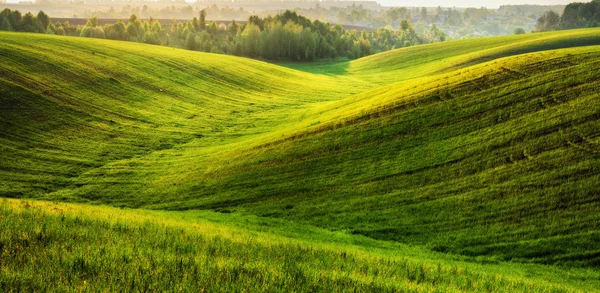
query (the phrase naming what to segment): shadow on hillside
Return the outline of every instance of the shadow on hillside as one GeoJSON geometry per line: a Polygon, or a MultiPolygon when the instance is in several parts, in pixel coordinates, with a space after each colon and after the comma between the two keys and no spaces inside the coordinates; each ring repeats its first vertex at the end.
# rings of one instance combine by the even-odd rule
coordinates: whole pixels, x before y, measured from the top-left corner
{"type": "Polygon", "coordinates": [[[315,74],[328,75],[332,76],[339,75],[344,75],[347,73],[349,65],[349,61],[316,61],[314,62],[278,62],[274,64],[288,68],[305,72],[315,74]]]}

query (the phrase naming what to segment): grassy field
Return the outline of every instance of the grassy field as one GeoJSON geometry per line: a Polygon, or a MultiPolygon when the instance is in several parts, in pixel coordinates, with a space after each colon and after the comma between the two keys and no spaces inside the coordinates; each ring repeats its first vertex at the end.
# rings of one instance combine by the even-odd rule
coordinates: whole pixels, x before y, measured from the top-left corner
{"type": "Polygon", "coordinates": [[[3,199],[0,209],[0,229],[7,232],[0,235],[2,267],[0,271],[0,290],[4,292],[41,291],[45,292],[90,291],[130,292],[149,291],[267,292],[576,292],[590,291],[600,285],[600,272],[578,269],[548,268],[540,265],[482,264],[472,263],[439,253],[432,253],[422,249],[350,235],[330,232],[312,227],[261,218],[224,216],[218,213],[204,211],[172,212],[122,209],[75,204],[12,200],[3,199]]]}
{"type": "Polygon", "coordinates": [[[439,43],[391,51],[349,62],[272,64],[247,59],[123,42],[0,32],[0,196],[111,205],[145,210],[129,210],[81,205],[5,200],[2,209],[2,248],[0,288],[45,289],[49,282],[38,272],[51,271],[48,277],[65,289],[144,290],[144,285],[160,292],[180,283],[183,290],[296,291],[341,291],[356,287],[363,291],[515,291],[592,290],[597,288],[600,261],[600,116],[600,29],[588,29],[439,43]],[[52,261],[71,248],[79,252],[62,261],[52,261]],[[220,281],[206,284],[212,274],[220,281]]]}

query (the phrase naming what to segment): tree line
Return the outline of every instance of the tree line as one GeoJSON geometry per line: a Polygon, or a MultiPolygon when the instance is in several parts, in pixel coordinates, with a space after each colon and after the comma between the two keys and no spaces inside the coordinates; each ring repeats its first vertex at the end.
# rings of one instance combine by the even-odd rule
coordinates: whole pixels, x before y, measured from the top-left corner
{"type": "Polygon", "coordinates": [[[600,27],[600,0],[593,0],[588,3],[571,3],[566,6],[562,15],[560,17],[555,11],[547,11],[538,19],[537,24],[536,31],[540,32],[545,31],[591,27],[600,27]]]}
{"type": "Polygon", "coordinates": [[[90,18],[84,26],[74,26],[68,23],[51,23],[50,18],[41,11],[36,17],[29,13],[24,16],[19,12],[6,9],[0,13],[0,30],[33,32],[119,40],[168,46],[215,53],[227,54],[272,60],[284,60],[307,61],[339,57],[353,59],[397,48],[426,43],[446,40],[445,34],[434,25],[427,34],[418,35],[408,19],[401,20],[399,29],[389,29],[383,28],[373,31],[348,30],[339,25],[332,25],[318,20],[312,21],[307,18],[289,10],[281,14],[266,17],[252,16],[244,24],[233,21],[227,25],[207,21],[205,10],[200,11],[198,16],[186,22],[178,22],[174,20],[169,25],[161,25],[156,19],[142,20],[133,15],[125,22],[120,20],[112,24],[99,25],[97,18],[90,18]]]}
{"type": "Polygon", "coordinates": [[[48,31],[49,26],[50,28],[51,22],[49,16],[42,11],[40,11],[36,16],[29,12],[24,15],[18,10],[11,11],[10,9],[4,9],[0,14],[0,30],[5,31],[18,31],[22,32],[45,33],[55,33],[52,31],[48,31]]]}

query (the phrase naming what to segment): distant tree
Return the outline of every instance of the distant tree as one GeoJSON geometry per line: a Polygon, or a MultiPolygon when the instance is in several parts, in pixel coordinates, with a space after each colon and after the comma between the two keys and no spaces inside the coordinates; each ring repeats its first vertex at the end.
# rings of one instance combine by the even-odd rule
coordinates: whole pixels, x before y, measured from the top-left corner
{"type": "Polygon", "coordinates": [[[28,32],[37,32],[35,21],[36,21],[35,17],[29,12],[23,16],[23,17],[21,22],[23,31],[28,32]]]}
{"type": "Polygon", "coordinates": [[[572,3],[566,6],[560,20],[560,28],[564,29],[568,29],[584,27],[595,27],[600,26],[600,0],[594,0],[588,3],[572,3]]]}
{"type": "Polygon", "coordinates": [[[22,31],[23,27],[22,23],[22,19],[23,17],[20,11],[16,10],[14,10],[9,17],[9,19],[14,30],[17,31],[22,31]]]}
{"type": "Polygon", "coordinates": [[[127,37],[132,41],[143,41],[144,32],[145,32],[143,27],[144,25],[141,21],[135,14],[132,14],[129,19],[129,21],[126,28],[127,37]]]}
{"type": "Polygon", "coordinates": [[[285,38],[283,27],[281,22],[277,21],[269,24],[267,26],[265,35],[263,39],[263,45],[264,47],[263,51],[263,55],[267,58],[274,59],[279,59],[283,57],[283,49],[282,51],[284,36],[285,38]]]}
{"type": "Polygon", "coordinates": [[[233,50],[232,49],[234,55],[239,56],[243,55],[243,45],[241,41],[242,40],[236,40],[234,45],[233,50]]]}
{"type": "Polygon", "coordinates": [[[80,33],[80,37],[90,37],[90,35],[93,29],[93,27],[88,26],[84,26],[86,27],[83,27],[80,33]]]}
{"type": "Polygon", "coordinates": [[[564,10],[563,14],[561,18],[561,27],[565,29],[577,28],[585,25],[585,21],[580,15],[580,10],[582,10],[583,3],[571,3],[566,6],[564,10]]]}
{"type": "Polygon", "coordinates": [[[120,40],[126,40],[126,29],[125,25],[121,19],[114,24],[105,26],[104,31],[107,39],[120,40]]]}
{"type": "Polygon", "coordinates": [[[403,35],[405,39],[411,41],[416,37],[416,33],[413,27],[410,22],[410,21],[405,19],[401,22],[401,26],[400,27],[403,35]]]}
{"type": "Polygon", "coordinates": [[[11,24],[8,18],[7,17],[3,17],[5,18],[2,18],[2,22],[0,24],[0,30],[3,31],[13,31],[14,29],[11,24]]]}
{"type": "Polygon", "coordinates": [[[63,27],[61,26],[57,26],[54,31],[55,33],[55,35],[63,35],[63,37],[66,33],[63,27]]]}
{"type": "Polygon", "coordinates": [[[235,20],[234,19],[230,25],[229,25],[228,29],[229,33],[231,36],[235,36],[236,35],[239,28],[239,27],[235,20]]]}
{"type": "Polygon", "coordinates": [[[406,19],[402,20],[400,24],[400,28],[402,31],[406,31],[408,30],[410,26],[410,22],[406,19]]]}
{"type": "Polygon", "coordinates": [[[224,43],[219,44],[219,50],[223,53],[227,54],[231,53],[230,50],[230,45],[226,42],[222,42],[224,43]]]}
{"type": "Polygon", "coordinates": [[[309,28],[304,28],[300,34],[299,39],[299,46],[302,51],[301,52],[302,55],[300,56],[302,60],[309,60],[309,61],[314,59],[316,54],[316,42],[315,38],[313,34],[309,28]]]}
{"type": "Polygon", "coordinates": [[[138,29],[135,23],[133,22],[129,22],[126,28],[126,32],[129,39],[134,41],[137,40],[138,34],[138,29]]]}
{"type": "Polygon", "coordinates": [[[143,42],[147,44],[161,45],[161,44],[158,33],[154,31],[148,31],[150,32],[146,32],[144,36],[143,42]]]}
{"type": "Polygon", "coordinates": [[[78,26],[69,24],[69,21],[65,21],[67,22],[63,23],[63,27],[65,31],[65,35],[74,36],[78,36],[80,31],[79,32],[78,26]]]}
{"type": "Polygon", "coordinates": [[[217,24],[216,26],[216,22],[213,22],[208,26],[207,31],[210,35],[215,35],[217,33],[218,29],[217,24]]]}
{"type": "Polygon", "coordinates": [[[200,31],[201,29],[200,30],[200,25],[198,20],[195,16],[192,21],[192,24],[195,30],[196,31],[200,31]]]}
{"type": "Polygon", "coordinates": [[[159,21],[157,20],[155,20],[152,24],[151,31],[156,33],[158,34],[162,31],[162,27],[159,21]]]}
{"type": "Polygon", "coordinates": [[[102,27],[98,26],[92,28],[89,34],[89,37],[94,38],[99,38],[104,39],[105,37],[105,33],[102,27]]]}
{"type": "Polygon", "coordinates": [[[430,29],[429,34],[432,39],[432,41],[436,42],[438,41],[442,42],[446,40],[446,34],[442,31],[434,24],[433,24],[430,29]]]}
{"type": "Polygon", "coordinates": [[[524,34],[526,33],[524,29],[522,28],[517,28],[514,30],[514,34],[517,35],[524,34]]]}
{"type": "Polygon", "coordinates": [[[248,56],[254,57],[258,57],[260,53],[261,41],[260,34],[261,32],[259,27],[251,22],[246,24],[245,30],[241,33],[241,39],[243,47],[244,54],[248,56]]]}
{"type": "Polygon", "coordinates": [[[185,48],[189,50],[196,50],[197,46],[195,39],[195,35],[191,33],[188,33],[185,42],[185,48]]]}
{"type": "Polygon", "coordinates": [[[541,32],[546,31],[550,31],[556,29],[560,19],[559,15],[555,12],[550,10],[545,12],[538,18],[537,22],[536,31],[541,32]]]}
{"type": "Polygon", "coordinates": [[[359,41],[358,39],[360,51],[360,57],[365,56],[372,54],[372,47],[370,41],[367,39],[360,39],[359,41]]]}
{"type": "Polygon", "coordinates": [[[37,15],[37,19],[39,20],[41,24],[44,29],[47,29],[50,24],[50,20],[49,16],[42,11],[39,11],[37,15]]]}
{"type": "Polygon", "coordinates": [[[442,15],[443,11],[441,7],[442,6],[438,6],[436,9],[436,15],[442,15]]]}
{"type": "Polygon", "coordinates": [[[199,16],[199,26],[200,30],[205,30],[206,28],[206,12],[204,9],[200,11],[199,16]]]}
{"type": "MultiPolygon", "coordinates": [[[[248,24],[252,23],[253,24],[257,26],[261,31],[264,30],[264,23],[263,18],[262,20],[259,16],[253,15],[251,16],[250,16],[248,20],[248,24]]],[[[285,22],[282,21],[282,24],[285,25],[285,22]]]]}
{"type": "Polygon", "coordinates": [[[114,30],[116,34],[116,38],[119,40],[126,40],[126,34],[127,30],[125,25],[123,21],[122,20],[118,20],[115,24],[114,26],[114,30]]]}
{"type": "Polygon", "coordinates": [[[360,58],[362,55],[361,50],[360,43],[357,39],[356,41],[352,41],[352,45],[350,46],[350,50],[348,50],[347,54],[348,58],[353,59],[360,58]]]}
{"type": "Polygon", "coordinates": [[[87,27],[97,27],[98,25],[98,21],[97,17],[93,17],[93,18],[88,19],[85,25],[87,27]]]}
{"type": "MultiPolygon", "coordinates": [[[[205,10],[200,13],[201,18],[182,22],[172,21],[169,29],[164,31],[161,24],[151,18],[147,21],[141,21],[135,14],[131,14],[127,24],[120,20],[114,23],[100,26],[96,17],[88,19],[84,26],[74,26],[67,22],[52,24],[49,17],[40,11],[36,17],[30,13],[23,16],[17,11],[6,9],[0,12],[0,30],[26,30],[32,32],[133,41],[161,45],[172,46],[217,53],[223,53],[271,59],[304,60],[341,57],[357,58],[394,48],[422,43],[426,39],[418,37],[408,18],[401,22],[401,32],[386,28],[381,28],[375,32],[348,30],[339,25],[334,25],[318,20],[313,21],[293,11],[287,11],[281,14],[264,18],[257,16],[251,16],[246,24],[240,25],[234,21],[227,27],[223,25],[219,26],[214,22],[206,25],[205,10]],[[199,28],[204,23],[203,29],[199,28]]],[[[366,20],[371,18],[361,6],[355,6],[351,14],[352,20],[366,20]]],[[[401,16],[411,17],[405,8],[399,8],[390,14],[392,19],[401,16]]],[[[446,35],[434,25],[429,34],[443,41],[446,35]]],[[[427,30],[422,23],[422,29],[417,27],[420,33],[427,34],[427,30]]],[[[193,9],[189,5],[185,10],[193,9]]],[[[422,9],[415,9],[417,14],[422,9]]],[[[153,12],[148,10],[148,15],[153,12]]]]}
{"type": "Polygon", "coordinates": [[[50,23],[47,28],[46,33],[46,34],[50,34],[54,35],[55,34],[56,26],[51,23],[50,23]]]}
{"type": "Polygon", "coordinates": [[[423,22],[427,23],[427,9],[428,8],[422,7],[420,11],[421,18],[423,22]]]}

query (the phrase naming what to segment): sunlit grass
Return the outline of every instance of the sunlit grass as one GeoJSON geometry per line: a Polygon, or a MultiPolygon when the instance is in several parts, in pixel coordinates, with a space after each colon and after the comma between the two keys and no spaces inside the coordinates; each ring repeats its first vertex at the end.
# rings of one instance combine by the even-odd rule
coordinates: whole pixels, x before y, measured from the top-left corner
{"type": "MultiPolygon", "coordinates": [[[[0,237],[3,265],[0,271],[0,288],[4,292],[31,290],[60,292],[77,291],[137,291],[141,290],[160,291],[267,291],[271,292],[336,291],[355,291],[457,292],[461,291],[492,292],[528,291],[533,292],[569,292],[587,287],[583,282],[573,287],[545,281],[539,275],[529,278],[519,277],[514,266],[483,266],[447,259],[428,259],[427,254],[420,252],[418,258],[405,255],[418,250],[364,239],[361,246],[342,243],[330,232],[311,229],[304,234],[326,239],[318,242],[279,236],[277,232],[257,232],[258,226],[236,227],[236,221],[225,223],[215,222],[220,216],[204,212],[157,212],[138,210],[120,210],[114,208],[6,199],[2,201],[0,230],[5,231],[0,237]]],[[[579,279],[572,274],[559,280],[571,282],[579,279]]],[[[541,269],[532,267],[530,272],[541,269]]]]}
{"type": "Polygon", "coordinates": [[[206,210],[185,212],[148,211],[4,200],[2,230],[2,287],[57,291],[96,288],[109,291],[154,290],[181,290],[264,291],[343,291],[353,287],[363,291],[409,290],[426,291],[543,291],[597,288],[597,268],[600,263],[599,146],[600,29],[578,30],[451,42],[396,50],[349,62],[275,65],[249,59],[122,42],[28,34],[0,33],[0,162],[0,197],[32,198],[161,210],[206,210]],[[211,275],[218,281],[208,285],[211,275]],[[72,247],[76,254],[63,253],[72,247]]]}

